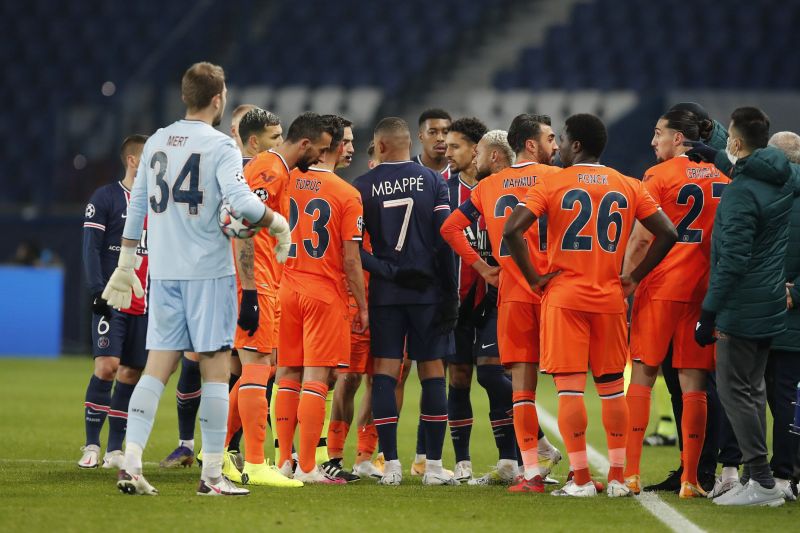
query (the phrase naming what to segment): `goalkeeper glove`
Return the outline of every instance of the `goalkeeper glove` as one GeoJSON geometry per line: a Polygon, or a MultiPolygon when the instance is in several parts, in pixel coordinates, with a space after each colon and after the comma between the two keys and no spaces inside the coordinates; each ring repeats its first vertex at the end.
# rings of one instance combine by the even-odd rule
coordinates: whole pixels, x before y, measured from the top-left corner
{"type": "Polygon", "coordinates": [[[112,274],[102,294],[102,298],[108,302],[108,305],[116,309],[126,309],[130,307],[132,298],[131,291],[138,298],[142,297],[144,293],[141,283],[134,270],[141,264],[141,257],[136,256],[136,247],[130,247],[122,245],[118,265],[112,274]]]}
{"type": "Polygon", "coordinates": [[[98,292],[93,295],[92,309],[93,313],[107,318],[111,318],[111,309],[108,304],[108,303],[102,296],[102,292],[98,292]]]}
{"type": "Polygon", "coordinates": [[[285,218],[277,212],[273,212],[273,217],[268,229],[270,235],[274,236],[278,241],[274,251],[277,261],[282,264],[286,262],[291,245],[291,232],[288,224],[285,218]]]}
{"type": "Polygon", "coordinates": [[[243,290],[237,323],[239,327],[248,332],[248,336],[253,336],[259,326],[259,312],[257,290],[243,290]]]}

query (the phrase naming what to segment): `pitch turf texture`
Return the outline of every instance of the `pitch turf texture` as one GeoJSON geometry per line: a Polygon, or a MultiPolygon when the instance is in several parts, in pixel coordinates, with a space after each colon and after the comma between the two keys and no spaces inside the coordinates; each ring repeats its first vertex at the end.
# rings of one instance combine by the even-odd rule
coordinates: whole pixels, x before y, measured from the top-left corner
{"type": "MultiPolygon", "coordinates": [[[[92,367],[90,358],[64,358],[52,361],[0,359],[0,531],[196,531],[210,528],[217,531],[265,530],[276,531],[617,531],[669,531],[633,498],[610,500],[603,495],[589,500],[571,500],[536,494],[509,494],[504,487],[423,487],[418,479],[407,474],[413,456],[418,412],[419,385],[415,373],[410,376],[398,433],[400,454],[406,476],[401,487],[381,487],[366,479],[348,486],[309,486],[299,489],[251,488],[251,495],[243,498],[202,498],[195,496],[199,468],[163,470],[155,464],[176,446],[175,376],[165,391],[145,457],[145,474],[161,493],[158,497],[133,497],[120,494],[115,487],[115,472],[99,469],[83,472],[76,465],[83,439],[82,399],[92,367]]],[[[705,500],[680,501],[675,494],[661,494],[663,500],[700,528],[709,531],[794,531],[799,526],[800,514],[798,503],[789,503],[778,509],[754,508],[722,509],[705,500]]],[[[484,473],[497,458],[488,418],[488,405],[484,391],[476,383],[471,390],[475,421],[472,436],[472,459],[476,474],[484,473]]],[[[678,463],[677,448],[645,448],[642,464],[644,482],[660,481],[678,463]]],[[[600,423],[600,403],[593,390],[586,395],[589,414],[588,440],[600,453],[605,453],[605,438],[600,423]]],[[[551,378],[543,377],[537,395],[537,405],[555,415],[556,399],[551,378]]],[[[350,433],[345,455],[347,465],[353,461],[355,435],[350,433]]],[[[453,455],[448,435],[443,462],[453,468],[453,455]]],[[[566,458],[554,473],[562,481],[567,472],[566,458]]],[[[548,432],[550,439],[563,450],[559,437],[548,432]]]]}

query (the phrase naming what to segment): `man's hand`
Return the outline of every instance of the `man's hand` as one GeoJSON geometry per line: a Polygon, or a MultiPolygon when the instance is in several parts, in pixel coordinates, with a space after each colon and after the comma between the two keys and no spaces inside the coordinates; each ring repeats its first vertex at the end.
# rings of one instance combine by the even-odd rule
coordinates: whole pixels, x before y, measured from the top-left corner
{"type": "Polygon", "coordinates": [[[482,260],[477,260],[472,266],[481,276],[486,282],[495,287],[499,286],[499,280],[500,266],[491,266],[482,260]]]}
{"type": "Polygon", "coordinates": [[[692,141],[686,140],[683,144],[692,148],[684,154],[691,160],[696,163],[705,162],[713,163],[716,157],[718,151],[715,149],[699,141],[692,141]]]}
{"type": "Polygon", "coordinates": [[[252,337],[259,327],[259,315],[258,296],[256,290],[243,290],[237,323],[239,327],[248,332],[248,336],[252,337]]]}
{"type": "Polygon", "coordinates": [[[794,305],[793,300],[791,294],[791,290],[795,285],[794,283],[788,282],[784,285],[786,286],[786,291],[787,309],[790,310],[794,308],[794,305]]]}
{"type": "Polygon", "coordinates": [[[274,250],[276,260],[283,265],[287,260],[291,245],[291,233],[287,220],[279,213],[273,212],[273,217],[268,229],[269,233],[276,238],[278,242],[274,250]]]}
{"type": "Polygon", "coordinates": [[[111,318],[111,307],[109,307],[108,303],[102,296],[102,292],[99,292],[93,295],[92,309],[93,313],[107,318],[111,318]]]}
{"type": "Polygon", "coordinates": [[[434,325],[439,333],[443,335],[447,334],[454,330],[458,322],[459,308],[459,302],[456,298],[455,300],[444,300],[438,304],[436,316],[434,319],[434,325]]]}
{"type": "Polygon", "coordinates": [[[622,284],[623,293],[626,298],[634,293],[640,282],[635,281],[630,275],[621,275],[620,278],[621,286],[622,284]]]}
{"type": "Polygon", "coordinates": [[[118,266],[112,274],[101,296],[107,301],[108,305],[116,309],[126,309],[130,307],[132,298],[131,291],[138,298],[142,297],[144,293],[141,283],[135,272],[135,268],[141,262],[141,258],[136,255],[136,248],[132,247],[122,246],[119,259],[118,266]]]}
{"type": "Polygon", "coordinates": [[[434,283],[435,279],[426,272],[416,269],[406,269],[400,268],[394,276],[394,282],[404,288],[422,292],[429,288],[434,283]]]}
{"type": "Polygon", "coordinates": [[[540,294],[544,289],[544,288],[550,280],[561,273],[561,270],[547,273],[536,278],[534,282],[530,284],[530,286],[534,293],[540,294]]]}
{"type": "Polygon", "coordinates": [[[695,336],[695,341],[702,347],[715,343],[718,338],[714,335],[715,331],[715,325],[716,313],[710,311],[702,310],[700,318],[696,325],[695,336]]]}
{"type": "Polygon", "coordinates": [[[369,327],[369,316],[368,309],[364,308],[364,309],[359,308],[358,312],[354,318],[352,325],[352,331],[356,333],[361,334],[365,332],[369,327]]]}

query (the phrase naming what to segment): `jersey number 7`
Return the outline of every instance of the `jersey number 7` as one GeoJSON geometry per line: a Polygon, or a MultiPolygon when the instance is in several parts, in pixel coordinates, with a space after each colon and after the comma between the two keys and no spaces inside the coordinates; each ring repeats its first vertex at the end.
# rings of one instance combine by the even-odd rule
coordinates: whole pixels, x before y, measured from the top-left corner
{"type": "Polygon", "coordinates": [[[405,211],[403,219],[395,248],[396,251],[401,251],[405,242],[408,228],[414,204],[414,198],[400,198],[402,199],[386,200],[382,203],[384,208],[405,207],[405,211]]]}

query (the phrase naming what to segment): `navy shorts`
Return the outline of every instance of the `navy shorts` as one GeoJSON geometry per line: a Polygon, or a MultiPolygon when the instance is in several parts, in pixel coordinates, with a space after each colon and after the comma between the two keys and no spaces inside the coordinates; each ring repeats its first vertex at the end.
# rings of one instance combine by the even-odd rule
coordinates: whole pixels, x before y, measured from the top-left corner
{"type": "Polygon", "coordinates": [[[402,359],[406,349],[410,360],[423,361],[442,359],[447,355],[449,335],[442,335],[437,332],[433,324],[436,316],[438,304],[421,304],[420,305],[374,306],[369,308],[371,336],[370,340],[373,357],[402,359]]]}
{"type": "Polygon", "coordinates": [[[475,337],[475,342],[473,348],[473,355],[476,359],[482,357],[499,357],[499,352],[497,336],[497,325],[498,311],[496,307],[487,308],[485,315],[482,320],[479,320],[480,325],[476,326],[475,337]]]}
{"type": "Polygon", "coordinates": [[[145,367],[147,360],[146,340],[148,319],[147,315],[132,315],[111,309],[111,318],[107,318],[101,315],[93,314],[92,327],[92,351],[94,357],[105,356],[111,356],[120,358],[120,364],[134,368],[141,369],[145,367]]]}

